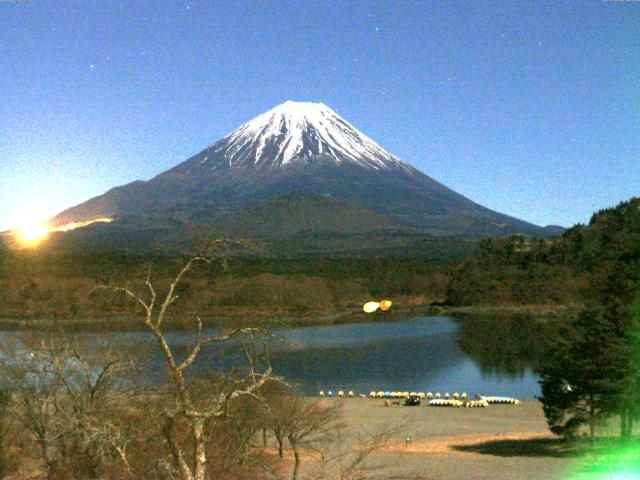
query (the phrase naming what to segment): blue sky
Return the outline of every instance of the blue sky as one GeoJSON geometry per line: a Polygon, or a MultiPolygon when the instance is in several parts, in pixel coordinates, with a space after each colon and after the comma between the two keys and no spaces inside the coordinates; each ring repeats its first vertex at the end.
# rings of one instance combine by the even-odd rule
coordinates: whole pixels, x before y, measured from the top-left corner
{"type": "Polygon", "coordinates": [[[587,222],[592,212],[640,193],[640,1],[592,1],[312,2],[258,1],[252,2],[62,1],[13,0],[0,4],[0,230],[37,218],[45,218],[114,187],[137,179],[148,179],[210,145],[242,123],[288,99],[323,102],[391,152],[441,182],[485,206],[542,225],[587,222]]]}

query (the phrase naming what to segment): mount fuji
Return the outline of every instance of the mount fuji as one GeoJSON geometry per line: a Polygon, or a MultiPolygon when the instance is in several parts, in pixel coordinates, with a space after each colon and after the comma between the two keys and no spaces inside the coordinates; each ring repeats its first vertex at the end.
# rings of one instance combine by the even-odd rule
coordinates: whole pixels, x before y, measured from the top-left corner
{"type": "Polygon", "coordinates": [[[108,228],[126,224],[169,223],[174,226],[214,227],[221,231],[257,236],[285,234],[290,235],[302,232],[335,232],[340,234],[377,230],[407,231],[442,236],[483,236],[520,233],[525,235],[548,236],[544,228],[488,209],[457,193],[394,156],[323,104],[287,101],[245,123],[219,141],[183,162],[147,181],[138,181],[116,188],[62,212],[51,220],[53,226],[111,216],[115,220],[108,228]]]}

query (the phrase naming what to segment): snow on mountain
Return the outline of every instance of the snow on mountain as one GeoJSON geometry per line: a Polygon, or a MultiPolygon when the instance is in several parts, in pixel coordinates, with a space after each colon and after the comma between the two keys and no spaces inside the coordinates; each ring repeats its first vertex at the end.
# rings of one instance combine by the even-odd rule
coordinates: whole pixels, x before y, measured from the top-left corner
{"type": "MultiPolygon", "coordinates": [[[[330,198],[341,202],[332,205],[351,205],[379,216],[396,227],[440,235],[486,235],[524,233],[545,236],[543,228],[488,209],[459,194],[395,157],[323,104],[288,101],[250,120],[216,143],[151,179],[120,186],[61,213],[52,220],[53,226],[105,217],[116,218],[135,216],[142,218],[178,219],[194,225],[211,225],[221,221],[229,223],[230,213],[247,222],[255,221],[273,205],[272,199],[283,198],[292,203],[303,201],[305,206],[316,204],[316,213],[327,210],[318,199],[330,198]],[[244,215],[248,209],[254,213],[244,215]]],[[[275,231],[280,218],[269,218],[275,231]]],[[[315,218],[330,218],[319,214],[315,218]]]]}
{"type": "MultiPolygon", "coordinates": [[[[330,108],[321,103],[287,101],[243,124],[211,148],[211,154],[201,160],[201,164],[205,164],[222,153],[229,167],[275,168],[294,164],[300,162],[310,162],[319,158],[332,158],[336,163],[345,162],[352,162],[362,167],[378,170],[399,167],[409,169],[407,165],[386,151],[375,142],[359,131],[330,108]]],[[[214,164],[213,169],[219,166],[214,164]]]]}

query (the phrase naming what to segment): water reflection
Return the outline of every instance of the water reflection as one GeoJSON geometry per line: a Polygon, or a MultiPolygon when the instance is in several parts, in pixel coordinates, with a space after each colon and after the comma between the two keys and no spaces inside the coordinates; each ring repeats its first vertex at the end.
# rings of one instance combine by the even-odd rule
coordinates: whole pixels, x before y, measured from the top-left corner
{"type": "Polygon", "coordinates": [[[322,389],[352,389],[366,393],[377,389],[429,391],[508,394],[529,398],[539,393],[536,377],[531,369],[540,355],[544,341],[544,328],[537,323],[499,320],[497,326],[492,327],[490,319],[475,319],[455,320],[444,317],[424,317],[384,324],[365,324],[297,329],[282,331],[285,343],[272,357],[274,369],[299,386],[302,391],[309,393],[322,389]]]}
{"type": "Polygon", "coordinates": [[[459,326],[457,333],[457,343],[461,351],[472,359],[483,373],[515,377],[519,377],[539,366],[545,355],[545,347],[547,340],[556,334],[558,322],[536,319],[528,315],[494,315],[492,316],[471,316],[454,320],[459,326]]]}

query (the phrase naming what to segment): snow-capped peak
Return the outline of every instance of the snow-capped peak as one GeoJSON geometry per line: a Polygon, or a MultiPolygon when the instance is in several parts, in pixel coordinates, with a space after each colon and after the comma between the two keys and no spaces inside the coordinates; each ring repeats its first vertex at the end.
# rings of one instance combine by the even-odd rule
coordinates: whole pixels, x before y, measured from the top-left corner
{"type": "Polygon", "coordinates": [[[337,163],[348,161],[354,162],[363,167],[377,169],[387,169],[393,166],[407,168],[405,164],[385,150],[342,118],[330,108],[321,103],[287,101],[254,118],[231,133],[215,146],[215,153],[223,153],[230,167],[245,167],[252,166],[272,168],[293,164],[297,162],[310,162],[320,158],[332,158],[337,163]]]}

